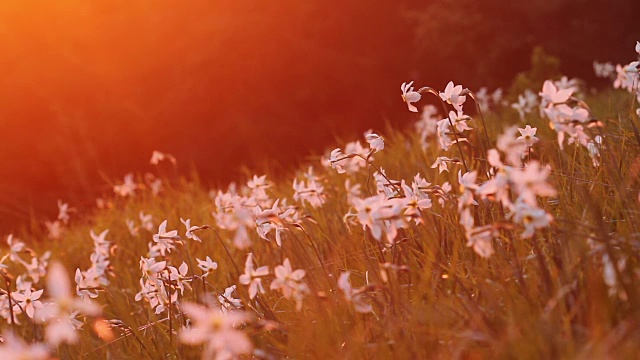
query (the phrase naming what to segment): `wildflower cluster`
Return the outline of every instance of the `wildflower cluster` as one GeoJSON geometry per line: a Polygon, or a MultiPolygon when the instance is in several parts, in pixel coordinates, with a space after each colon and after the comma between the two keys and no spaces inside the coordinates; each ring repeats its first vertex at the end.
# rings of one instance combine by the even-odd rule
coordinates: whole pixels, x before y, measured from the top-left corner
{"type": "MultiPolygon", "coordinates": [[[[441,205],[456,199],[460,222],[464,229],[468,247],[472,247],[481,257],[490,257],[494,252],[493,241],[499,237],[501,229],[510,229],[514,226],[521,226],[525,229],[520,236],[524,239],[532,238],[536,230],[548,227],[553,219],[552,215],[539,207],[537,201],[537,197],[552,197],[556,195],[556,191],[547,181],[550,171],[535,160],[523,162],[526,156],[530,160],[532,147],[538,140],[535,136],[537,129],[528,125],[524,128],[509,127],[497,140],[497,149],[488,149],[486,159],[492,169],[484,174],[489,177],[485,182],[478,183],[478,170],[471,171],[461,159],[438,156],[430,168],[438,168],[439,172],[449,171],[449,163],[463,163],[465,172],[458,170],[459,195],[448,194],[451,185],[447,182],[430,189],[436,189],[441,205]],[[477,224],[476,218],[473,214],[480,205],[476,199],[482,199],[484,203],[495,202],[506,212],[504,220],[489,224],[477,224]],[[500,152],[504,153],[506,164],[502,162],[500,152]],[[520,136],[515,136],[518,131],[520,136]]],[[[467,123],[472,118],[462,112],[466,99],[465,94],[473,94],[468,90],[463,90],[461,85],[455,86],[450,82],[444,91],[437,94],[444,103],[451,105],[457,112],[450,111],[448,117],[437,122],[438,141],[442,150],[447,151],[454,143],[469,142],[463,131],[475,131],[467,123]]],[[[396,206],[384,203],[384,196],[370,197],[368,202],[356,203],[361,224],[370,228],[374,237],[379,240],[382,233],[387,234],[387,240],[392,243],[397,234],[397,228],[404,228],[407,222],[389,221],[400,217],[400,213],[418,215],[418,211],[408,211],[400,205],[396,206]]],[[[559,111],[553,112],[556,106],[564,106],[574,90],[576,82],[563,78],[556,85],[564,87],[560,91],[553,82],[547,81],[541,95],[541,104],[547,113],[554,113],[556,122],[560,122],[559,111]]],[[[521,117],[537,102],[532,92],[526,92],[526,98],[520,95],[520,103],[512,106],[520,111],[521,117]]],[[[431,207],[431,201],[427,193],[422,193],[421,205],[416,205],[415,210],[423,210],[431,207]]],[[[414,189],[418,188],[429,189],[430,184],[418,175],[412,185],[414,189]],[[416,184],[417,179],[422,185],[416,184]]],[[[405,198],[412,197],[419,199],[402,180],[402,185],[405,190],[405,198]]],[[[389,192],[389,203],[398,201],[398,194],[389,192]]],[[[435,109],[428,108],[430,118],[435,109]]],[[[403,92],[408,88],[403,83],[403,92]]],[[[571,109],[574,113],[580,109],[571,109]]]]}
{"type": "MultiPolygon", "coordinates": [[[[636,42],[635,50],[638,55],[638,60],[629,63],[625,65],[617,64],[615,67],[615,73],[614,73],[612,64],[597,65],[594,62],[594,69],[597,75],[603,77],[610,77],[614,79],[613,84],[614,88],[619,89],[624,89],[636,97],[636,102],[640,104],[640,42],[636,42]]],[[[639,118],[640,116],[640,106],[636,111],[639,118]]]]}
{"type": "MultiPolygon", "coordinates": [[[[319,162],[283,180],[279,174],[253,175],[240,185],[234,183],[208,193],[186,181],[175,184],[160,175],[126,175],[123,182],[109,188],[110,196],[97,200],[98,211],[81,222],[72,206],[59,200],[57,219],[47,223],[49,240],[8,235],[0,259],[0,316],[4,325],[0,358],[83,358],[88,357],[191,358],[199,355],[204,359],[304,357],[309,352],[358,358],[401,354],[407,357],[460,358],[477,351],[486,356],[514,355],[510,347],[529,340],[536,345],[553,341],[554,351],[577,348],[590,338],[584,357],[600,357],[601,327],[588,335],[594,319],[611,325],[615,336],[602,340],[607,350],[630,333],[640,281],[637,236],[638,213],[637,166],[620,158],[609,165],[609,151],[614,147],[639,156],[628,130],[615,134],[594,118],[581,93],[582,82],[565,77],[544,82],[542,89],[526,90],[511,107],[503,125],[487,114],[507,105],[500,89],[472,91],[450,81],[442,91],[427,87],[415,89],[412,82],[401,84],[401,96],[410,112],[421,114],[415,126],[403,133],[380,134],[369,129],[362,138],[326,153],[319,162]],[[433,97],[437,106],[417,107],[425,97],[433,97]],[[429,340],[428,351],[412,337],[429,340]],[[538,123],[544,117],[555,134],[538,123]],[[571,157],[564,144],[575,145],[571,157]],[[605,143],[618,135],[625,141],[605,143]],[[66,267],[75,270],[73,283],[66,267]]],[[[619,70],[615,85],[637,95],[638,64],[632,63],[619,70]]],[[[178,168],[175,157],[155,150],[150,161],[160,171],[165,164],[178,168]]],[[[599,73],[611,76],[611,67],[598,65],[599,73]]]]}
{"type": "Polygon", "coordinates": [[[76,210],[60,200],[58,200],[58,214],[57,218],[52,222],[48,221],[44,223],[47,228],[49,233],[49,237],[52,239],[60,239],[64,231],[65,227],[69,226],[71,218],[71,213],[75,212],[76,210]]]}

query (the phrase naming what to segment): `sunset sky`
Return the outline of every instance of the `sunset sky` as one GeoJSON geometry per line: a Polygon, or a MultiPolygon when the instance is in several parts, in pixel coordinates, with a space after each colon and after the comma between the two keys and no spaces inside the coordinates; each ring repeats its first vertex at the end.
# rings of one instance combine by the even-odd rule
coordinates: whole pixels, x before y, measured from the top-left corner
{"type": "MultiPolygon", "coordinates": [[[[320,153],[339,136],[349,136],[373,126],[383,128],[385,122],[404,123],[408,118],[399,99],[399,84],[412,78],[442,86],[451,79],[473,86],[507,86],[515,73],[527,69],[531,48],[549,37],[542,30],[524,39],[519,34],[533,31],[525,25],[538,23],[542,15],[535,13],[517,25],[517,19],[502,22],[514,27],[510,38],[500,38],[506,45],[483,55],[492,60],[491,64],[471,57],[481,55],[482,45],[475,37],[483,35],[488,44],[496,30],[490,27],[464,37],[447,28],[456,22],[465,6],[478,6],[465,0],[455,9],[450,2],[391,1],[319,2],[282,1],[228,2],[182,2],[118,1],[103,2],[65,0],[57,1],[5,1],[0,4],[0,158],[0,211],[4,225],[54,211],[58,197],[75,204],[91,204],[95,197],[111,190],[104,179],[121,178],[126,172],[145,172],[153,149],[175,154],[185,174],[193,164],[208,184],[220,184],[234,178],[241,165],[258,166],[268,160],[285,163],[313,153],[320,153]],[[423,17],[446,8],[446,18],[423,17]],[[483,71],[493,67],[496,76],[483,71]]],[[[621,56],[614,44],[624,39],[590,39],[596,53],[611,52],[611,61],[621,56]]],[[[488,24],[482,17],[490,13],[505,19],[519,9],[512,5],[481,13],[471,23],[488,24]]],[[[634,37],[624,17],[609,29],[634,37]]],[[[579,76],[586,76],[591,62],[573,59],[579,76]]],[[[568,30],[591,18],[584,12],[568,30]]],[[[566,51],[550,42],[550,50],[566,51]]]]}

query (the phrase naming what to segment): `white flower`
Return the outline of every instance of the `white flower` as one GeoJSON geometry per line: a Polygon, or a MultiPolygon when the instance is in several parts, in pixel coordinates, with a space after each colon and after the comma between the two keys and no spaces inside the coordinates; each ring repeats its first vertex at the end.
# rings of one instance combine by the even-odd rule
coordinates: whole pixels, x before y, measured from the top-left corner
{"type": "Polygon", "coordinates": [[[482,87],[475,93],[478,103],[479,107],[482,112],[486,112],[489,111],[490,96],[489,96],[487,87],[482,87]]]}
{"type": "Polygon", "coordinates": [[[263,294],[266,292],[262,284],[261,278],[269,274],[268,266],[262,266],[255,270],[253,266],[253,257],[252,253],[249,253],[246,260],[245,265],[245,270],[244,274],[240,275],[239,282],[244,285],[249,285],[249,295],[251,300],[257,295],[258,291],[263,294]]]}
{"type": "Polygon", "coordinates": [[[98,235],[95,234],[93,230],[90,230],[90,235],[92,239],[94,242],[94,246],[97,252],[99,252],[104,255],[108,255],[109,253],[110,243],[107,239],[106,241],[106,236],[110,230],[106,229],[98,235]]]}
{"type": "Polygon", "coordinates": [[[233,292],[237,289],[236,284],[226,288],[223,294],[218,295],[218,302],[222,305],[221,312],[226,312],[230,309],[240,309],[242,306],[242,300],[233,297],[233,292]]]}
{"type": "Polygon", "coordinates": [[[157,178],[156,179],[150,182],[149,185],[153,195],[156,196],[162,191],[162,188],[163,184],[161,179],[157,178]]]}
{"type": "Polygon", "coordinates": [[[361,145],[362,144],[358,141],[348,143],[345,147],[345,154],[339,147],[333,150],[330,155],[329,163],[332,168],[336,169],[339,174],[348,173],[356,173],[359,169],[367,166],[367,160],[363,160],[371,154],[361,145]]]}
{"type": "Polygon", "coordinates": [[[57,219],[61,221],[65,224],[68,224],[70,217],[69,212],[73,209],[70,209],[68,204],[67,203],[63,203],[59,200],[58,199],[58,203],[59,213],[57,219]]]}
{"type": "Polygon", "coordinates": [[[123,184],[117,185],[114,186],[114,192],[118,195],[124,197],[131,196],[135,196],[135,191],[139,186],[134,182],[133,178],[133,174],[130,173],[125,176],[123,184]]]}
{"type": "MultiPolygon", "coordinates": [[[[40,278],[46,276],[46,268],[48,264],[51,253],[50,251],[47,251],[39,258],[35,256],[31,258],[31,262],[23,264],[27,270],[28,275],[35,283],[39,282],[40,278]]],[[[0,268],[3,268],[4,266],[0,260],[0,268]]]]}
{"type": "Polygon", "coordinates": [[[8,331],[3,334],[4,340],[0,345],[0,358],[5,359],[17,359],[40,360],[45,360],[50,359],[47,347],[41,343],[36,343],[28,344],[14,334],[10,331],[8,331]]]}
{"type": "Polygon", "coordinates": [[[356,311],[362,313],[368,313],[372,311],[372,306],[364,302],[363,295],[365,288],[353,289],[349,280],[350,272],[342,272],[338,281],[338,286],[343,292],[346,300],[354,305],[356,311]]]}
{"type": "Polygon", "coordinates": [[[346,172],[343,167],[342,164],[346,162],[347,159],[342,159],[346,156],[342,152],[340,148],[335,148],[337,149],[332,150],[330,154],[330,158],[329,160],[332,168],[337,170],[336,171],[340,174],[342,174],[346,172]]]}
{"type": "Polygon", "coordinates": [[[527,126],[523,129],[518,127],[518,131],[520,132],[521,136],[520,136],[515,140],[519,141],[523,141],[528,147],[531,147],[534,143],[538,141],[539,139],[535,137],[536,131],[537,133],[537,128],[533,128],[529,125],[525,125],[527,126]]]}
{"type": "Polygon", "coordinates": [[[600,166],[600,149],[602,146],[602,137],[598,134],[594,139],[593,141],[589,141],[588,145],[587,143],[587,147],[590,157],[591,157],[593,166],[596,167],[600,166]]]}
{"type": "Polygon", "coordinates": [[[606,78],[610,78],[615,75],[616,70],[614,65],[610,63],[599,63],[595,61],[594,61],[593,65],[594,69],[594,71],[597,77],[606,78]]]}
{"type": "MultiPolygon", "coordinates": [[[[404,209],[403,215],[415,219],[416,223],[422,222],[421,210],[432,208],[432,202],[428,195],[421,190],[420,189],[420,185],[414,180],[411,187],[408,186],[404,180],[400,183],[404,193],[404,199],[399,197],[393,200],[388,201],[395,201],[397,206],[399,206],[404,209]]],[[[426,180],[420,178],[418,173],[415,178],[422,182],[426,180]]],[[[398,223],[397,227],[402,227],[405,225],[398,223]]]]}
{"type": "Polygon", "coordinates": [[[24,310],[28,317],[34,319],[34,314],[36,309],[41,309],[44,305],[38,300],[41,296],[44,290],[39,290],[32,292],[31,289],[27,289],[22,293],[15,292],[10,294],[17,303],[14,307],[14,311],[24,310]]]}
{"type": "Polygon", "coordinates": [[[501,103],[503,95],[503,90],[502,88],[498,88],[492,93],[491,97],[492,101],[495,105],[499,105],[501,103]]]}
{"type": "Polygon", "coordinates": [[[468,126],[467,121],[472,120],[469,116],[464,114],[460,109],[457,113],[453,111],[449,111],[449,118],[458,132],[461,132],[465,130],[472,130],[472,128],[468,126]]]}
{"type": "Polygon", "coordinates": [[[165,261],[156,262],[155,258],[147,258],[141,257],[140,264],[140,268],[142,272],[144,278],[153,279],[157,278],[157,274],[165,269],[167,262],[165,261]]]}
{"type": "Polygon", "coordinates": [[[200,242],[202,241],[195,233],[195,232],[201,230],[207,229],[211,228],[207,225],[199,226],[191,226],[190,221],[190,219],[184,220],[180,217],[180,221],[184,224],[186,228],[186,232],[185,236],[190,239],[200,242]]]}
{"type": "Polygon", "coordinates": [[[160,225],[158,229],[158,234],[153,235],[153,239],[156,244],[164,257],[166,252],[171,252],[171,250],[175,248],[174,240],[179,239],[177,230],[167,232],[166,229],[167,224],[167,220],[164,220],[160,225]]]}
{"type": "Polygon", "coordinates": [[[535,161],[531,161],[524,170],[516,169],[512,170],[510,178],[513,184],[513,188],[518,195],[523,201],[531,206],[537,206],[536,196],[551,197],[556,196],[557,192],[547,181],[547,179],[550,173],[550,169],[545,167],[541,167],[539,162],[535,161]]]}
{"type": "Polygon", "coordinates": [[[70,283],[65,268],[59,263],[53,263],[49,268],[49,272],[46,279],[47,290],[51,298],[35,316],[35,320],[46,323],[45,338],[50,345],[57,346],[62,342],[71,343],[75,343],[78,339],[76,329],[69,320],[70,315],[77,311],[85,315],[96,316],[101,313],[100,307],[88,299],[83,300],[72,296],[70,283]]]}
{"type": "Polygon", "coordinates": [[[139,214],[139,216],[141,223],[141,227],[147,230],[148,231],[152,231],[152,230],[154,226],[152,219],[152,215],[150,214],[145,214],[141,211],[139,214]]]}
{"type": "Polygon", "coordinates": [[[428,139],[437,133],[437,129],[438,127],[437,123],[439,119],[436,117],[438,112],[435,106],[429,104],[429,105],[424,106],[421,116],[420,120],[415,124],[416,129],[420,134],[420,138],[421,144],[423,149],[426,149],[429,145],[428,139]]]}
{"type": "Polygon", "coordinates": [[[307,184],[307,181],[303,180],[299,182],[294,177],[293,185],[294,193],[293,198],[297,201],[301,201],[303,205],[306,201],[314,208],[321,207],[323,203],[323,193],[324,189],[322,185],[321,185],[313,179],[309,179],[307,184]]]}
{"type": "Polygon", "coordinates": [[[404,83],[401,85],[402,97],[403,101],[407,104],[409,111],[414,112],[418,112],[418,110],[412,103],[419,101],[421,98],[421,94],[415,91],[413,87],[412,88],[413,80],[409,83],[404,83]]]}
{"type": "Polygon", "coordinates": [[[633,92],[639,78],[638,69],[637,69],[640,64],[640,62],[636,61],[628,64],[624,66],[620,65],[616,65],[616,78],[614,82],[614,88],[621,88],[625,89],[630,92],[633,92]]]}
{"type": "Polygon", "coordinates": [[[467,239],[466,246],[473,247],[474,251],[480,256],[486,258],[490,257],[494,252],[492,241],[498,235],[494,227],[490,225],[479,227],[474,227],[474,219],[469,208],[464,208],[460,213],[460,223],[465,229],[465,235],[467,239]]]}
{"type": "Polygon", "coordinates": [[[139,230],[138,227],[135,226],[135,222],[133,220],[127,219],[125,221],[127,228],[129,232],[132,236],[136,236],[137,235],[139,230]]]}
{"type": "Polygon", "coordinates": [[[466,100],[466,96],[462,96],[460,95],[463,89],[461,85],[454,86],[454,84],[451,80],[447,85],[444,91],[439,93],[441,99],[446,102],[450,104],[458,111],[462,111],[462,106],[466,100]]]}
{"type": "Polygon", "coordinates": [[[462,193],[459,199],[459,206],[472,204],[477,205],[474,199],[474,195],[472,190],[478,189],[477,180],[477,171],[468,172],[464,174],[461,173],[461,170],[459,170],[458,175],[458,181],[460,185],[460,192],[462,193]]]}
{"type": "Polygon", "coordinates": [[[554,85],[556,85],[558,89],[571,89],[575,92],[578,88],[579,84],[579,80],[575,79],[568,79],[568,77],[564,76],[562,76],[560,80],[556,81],[554,81],[554,85]]]}
{"type": "Polygon", "coordinates": [[[95,298],[99,296],[95,288],[99,286],[100,284],[98,280],[93,274],[92,272],[87,272],[84,274],[78,267],[75,274],[76,290],[76,294],[83,299],[87,298],[95,298]]]}
{"type": "Polygon", "coordinates": [[[365,135],[366,141],[369,143],[371,151],[375,153],[384,149],[384,142],[383,138],[378,135],[374,133],[369,133],[365,135]]]}
{"type": "Polygon", "coordinates": [[[166,160],[168,160],[175,166],[177,162],[176,161],[175,156],[174,158],[171,154],[165,153],[163,153],[159,151],[153,151],[152,156],[150,160],[150,164],[154,165],[158,165],[161,161],[166,160]]]}
{"type": "Polygon", "coordinates": [[[353,216],[357,218],[358,222],[362,225],[363,228],[368,227],[371,231],[372,236],[377,240],[381,239],[386,227],[382,218],[384,215],[384,210],[386,197],[384,193],[380,193],[374,196],[363,199],[357,198],[352,198],[352,205],[356,212],[353,216]]]}
{"type": "Polygon", "coordinates": [[[524,96],[522,95],[518,95],[518,102],[514,103],[511,104],[511,107],[516,110],[517,110],[522,121],[525,119],[525,113],[528,113],[526,105],[526,100],[524,96]]]}
{"type": "Polygon", "coordinates": [[[552,105],[565,103],[571,96],[574,90],[573,88],[563,89],[559,89],[554,85],[552,81],[546,80],[543,85],[543,89],[539,94],[542,98],[542,107],[552,106],[552,105]]]}
{"type": "Polygon", "coordinates": [[[496,143],[496,147],[504,153],[506,154],[506,162],[514,166],[518,167],[522,166],[522,159],[521,155],[526,149],[526,143],[515,137],[518,132],[517,127],[513,126],[506,128],[502,135],[499,135],[496,143]]]}
{"type": "Polygon", "coordinates": [[[437,158],[435,162],[431,165],[431,168],[438,168],[440,174],[444,171],[449,171],[448,166],[448,162],[452,160],[450,158],[443,156],[437,158]]]}
{"type": "Polygon", "coordinates": [[[216,269],[218,268],[218,264],[212,260],[208,255],[205,260],[196,259],[198,263],[198,267],[205,272],[205,276],[212,272],[216,269]]]}
{"type": "Polygon", "coordinates": [[[7,243],[9,246],[9,252],[7,255],[12,262],[17,263],[23,263],[24,261],[20,258],[19,253],[25,249],[25,245],[22,241],[18,240],[14,240],[13,234],[7,235],[7,243]]]}
{"type": "Polygon", "coordinates": [[[544,210],[528,204],[523,201],[517,201],[513,211],[509,216],[513,216],[514,222],[523,224],[526,230],[521,234],[521,238],[526,239],[531,238],[535,233],[536,229],[547,227],[554,218],[544,210]]]}
{"type": "Polygon", "coordinates": [[[169,271],[169,279],[174,285],[175,283],[179,290],[182,295],[186,286],[189,290],[191,287],[189,283],[191,280],[191,278],[187,276],[188,272],[188,266],[183,260],[183,262],[178,269],[172,266],[168,266],[167,268],[169,271]]]}
{"type": "MultiPolygon", "coordinates": [[[[437,124],[437,136],[438,142],[442,150],[449,150],[450,147],[456,143],[455,137],[450,136],[453,132],[450,125],[451,121],[448,117],[438,121],[437,124]]],[[[467,139],[458,135],[457,142],[468,142],[467,139]]]]}
{"type": "Polygon", "coordinates": [[[202,355],[202,359],[235,359],[244,354],[250,354],[253,347],[249,338],[243,331],[236,329],[249,320],[249,316],[245,312],[237,311],[231,311],[223,313],[214,309],[208,308],[189,302],[185,302],[179,308],[194,322],[189,328],[183,328],[179,334],[179,338],[182,343],[189,345],[194,345],[205,344],[202,355]]]}
{"type": "Polygon", "coordinates": [[[64,230],[64,229],[61,222],[56,220],[57,221],[51,222],[47,221],[45,224],[46,228],[47,226],[48,234],[49,238],[54,239],[60,239],[64,230]]]}
{"type": "Polygon", "coordinates": [[[305,270],[300,269],[293,271],[289,259],[287,258],[283,261],[283,265],[278,265],[274,271],[276,278],[271,282],[270,289],[274,290],[279,289],[283,294],[285,298],[289,299],[293,297],[296,302],[296,308],[299,312],[302,308],[302,298],[309,290],[306,284],[302,280],[306,273],[305,270]]]}

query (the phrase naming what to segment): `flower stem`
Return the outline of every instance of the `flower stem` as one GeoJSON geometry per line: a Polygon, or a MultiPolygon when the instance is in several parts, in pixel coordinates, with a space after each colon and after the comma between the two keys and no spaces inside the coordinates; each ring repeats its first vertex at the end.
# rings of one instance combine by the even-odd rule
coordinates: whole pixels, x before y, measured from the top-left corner
{"type": "Polygon", "coordinates": [[[459,150],[462,162],[465,169],[465,172],[469,172],[461,145],[460,144],[454,125],[448,113],[446,105],[442,100],[438,92],[434,89],[430,87],[424,87],[420,89],[419,88],[418,93],[425,91],[434,95],[438,98],[441,104],[444,114],[447,118],[451,127],[451,130],[454,136],[457,146],[459,150]]]}

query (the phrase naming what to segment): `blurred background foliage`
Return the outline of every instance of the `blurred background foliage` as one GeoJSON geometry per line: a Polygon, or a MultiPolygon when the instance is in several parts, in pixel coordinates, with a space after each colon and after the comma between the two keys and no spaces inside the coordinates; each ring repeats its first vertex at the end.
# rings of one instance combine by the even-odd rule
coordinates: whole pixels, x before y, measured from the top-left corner
{"type": "Polygon", "coordinates": [[[534,91],[542,88],[544,81],[550,79],[556,79],[560,77],[560,62],[558,58],[548,54],[544,50],[541,46],[537,46],[533,50],[531,57],[530,67],[528,70],[522,71],[516,74],[511,84],[508,88],[507,97],[510,101],[515,101],[517,96],[528,89],[534,91]]]}
{"type": "Polygon", "coordinates": [[[640,2],[631,0],[485,1],[464,0],[310,1],[173,2],[125,1],[95,2],[68,0],[47,2],[26,0],[0,2],[0,162],[0,210],[3,227],[10,228],[34,215],[43,216],[54,214],[58,197],[77,206],[92,203],[96,196],[111,191],[104,178],[121,178],[126,172],[151,170],[148,161],[152,150],[168,151],[178,158],[182,172],[195,168],[206,184],[221,184],[237,178],[242,165],[280,167],[314,153],[320,153],[339,136],[348,140],[359,136],[365,129],[410,124],[411,118],[400,98],[400,84],[404,81],[441,88],[450,80],[475,90],[482,86],[520,91],[551,75],[564,74],[602,86],[593,76],[592,61],[627,62],[634,58],[633,46],[640,37],[640,2]]]}

